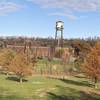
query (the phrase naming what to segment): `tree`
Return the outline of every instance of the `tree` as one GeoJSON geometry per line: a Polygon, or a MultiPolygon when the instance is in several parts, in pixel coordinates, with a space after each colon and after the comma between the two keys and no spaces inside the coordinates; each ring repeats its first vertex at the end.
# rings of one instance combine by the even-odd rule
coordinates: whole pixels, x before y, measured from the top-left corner
{"type": "Polygon", "coordinates": [[[22,53],[20,53],[16,55],[12,61],[10,65],[10,71],[15,73],[18,77],[20,82],[22,82],[24,77],[27,76],[31,75],[32,73],[32,64],[28,58],[26,54],[22,53]]]}
{"type": "Polygon", "coordinates": [[[97,42],[95,46],[95,47],[92,48],[91,51],[87,56],[85,60],[82,68],[87,75],[91,77],[94,81],[95,85],[95,88],[97,88],[97,84],[96,86],[97,83],[100,79],[100,42],[97,42]]]}
{"type": "Polygon", "coordinates": [[[9,49],[2,49],[0,53],[0,66],[2,66],[2,69],[7,72],[8,75],[9,70],[9,66],[11,62],[15,55],[15,52],[13,50],[9,49]]]}
{"type": "Polygon", "coordinates": [[[80,71],[81,67],[80,67],[84,61],[84,60],[89,52],[90,52],[91,48],[91,46],[87,41],[83,40],[79,40],[81,39],[77,40],[74,40],[71,44],[72,48],[73,46],[74,51],[74,55],[75,59],[74,63],[74,67],[79,73],[81,70],[80,71]]]}
{"type": "Polygon", "coordinates": [[[61,58],[64,52],[64,49],[62,48],[60,49],[58,49],[55,53],[55,57],[57,58],[61,58]]]}
{"type": "Polygon", "coordinates": [[[85,59],[84,58],[90,51],[91,47],[89,43],[83,40],[78,40],[74,41],[71,45],[74,49],[74,53],[76,57],[79,56],[77,57],[81,57],[81,59],[85,59]]]}

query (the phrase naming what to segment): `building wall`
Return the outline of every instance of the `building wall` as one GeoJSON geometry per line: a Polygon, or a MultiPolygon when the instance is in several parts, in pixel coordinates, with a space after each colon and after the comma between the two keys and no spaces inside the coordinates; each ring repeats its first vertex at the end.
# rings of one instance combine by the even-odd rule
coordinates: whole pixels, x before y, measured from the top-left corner
{"type": "MultiPolygon", "coordinates": [[[[54,50],[49,47],[33,46],[30,48],[28,46],[24,47],[26,46],[17,46],[11,45],[7,45],[7,48],[9,48],[13,49],[17,52],[27,52],[29,49],[33,55],[37,57],[49,57],[54,55],[54,50]]],[[[69,49],[70,48],[64,48],[63,47],[64,51],[63,57],[68,56],[68,58],[70,54],[69,49]]],[[[56,50],[55,51],[59,50],[61,48],[58,47],[54,49],[56,50]]]]}

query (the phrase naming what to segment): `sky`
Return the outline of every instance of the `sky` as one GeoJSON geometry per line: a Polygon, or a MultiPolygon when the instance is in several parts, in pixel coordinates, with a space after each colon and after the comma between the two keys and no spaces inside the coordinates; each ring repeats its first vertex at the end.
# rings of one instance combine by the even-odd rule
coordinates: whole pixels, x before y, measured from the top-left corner
{"type": "Polygon", "coordinates": [[[95,37],[100,37],[100,0],[0,0],[0,36],[19,36],[38,37],[53,37],[54,39],[55,33],[55,27],[56,21],[58,21],[60,20],[64,22],[64,38],[82,38],[95,37]]]}

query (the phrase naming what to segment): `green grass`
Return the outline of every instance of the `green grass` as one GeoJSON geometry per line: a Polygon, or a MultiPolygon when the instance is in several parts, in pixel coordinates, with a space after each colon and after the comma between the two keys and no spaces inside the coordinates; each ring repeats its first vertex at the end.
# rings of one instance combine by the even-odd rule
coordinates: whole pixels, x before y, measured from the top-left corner
{"type": "Polygon", "coordinates": [[[67,71],[73,68],[73,65],[71,64],[69,64],[63,67],[60,61],[56,59],[51,61],[50,63],[47,59],[42,59],[38,60],[39,61],[35,64],[34,68],[34,72],[39,73],[37,74],[49,73],[47,74],[55,73],[59,74],[58,73],[60,74],[63,73],[66,68],[67,71]]]}
{"type": "Polygon", "coordinates": [[[0,75],[0,100],[100,100],[100,84],[98,84],[99,86],[98,90],[96,90],[93,88],[94,86],[89,79],[82,78],[76,77],[71,77],[71,76],[64,80],[65,79],[44,78],[46,77],[31,77],[30,76],[29,81],[26,81],[20,84],[15,77],[8,78],[4,75],[0,75]]]}

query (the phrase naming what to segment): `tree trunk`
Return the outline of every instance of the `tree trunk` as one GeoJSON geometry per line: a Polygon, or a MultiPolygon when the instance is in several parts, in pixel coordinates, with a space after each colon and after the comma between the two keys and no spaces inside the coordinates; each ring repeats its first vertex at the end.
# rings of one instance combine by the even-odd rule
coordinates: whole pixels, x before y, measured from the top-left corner
{"type": "Polygon", "coordinates": [[[24,82],[22,81],[22,77],[20,77],[20,83],[24,82]]]}
{"type": "Polygon", "coordinates": [[[95,86],[93,87],[97,88],[97,84],[98,78],[96,77],[94,77],[94,82],[95,86]]]}
{"type": "Polygon", "coordinates": [[[52,67],[50,63],[49,64],[49,72],[51,76],[52,74],[52,67]]]}
{"type": "Polygon", "coordinates": [[[43,74],[43,72],[42,67],[40,71],[42,72],[40,72],[42,76],[43,74]]]}
{"type": "Polygon", "coordinates": [[[9,73],[7,71],[6,75],[8,78],[9,73]]]}

